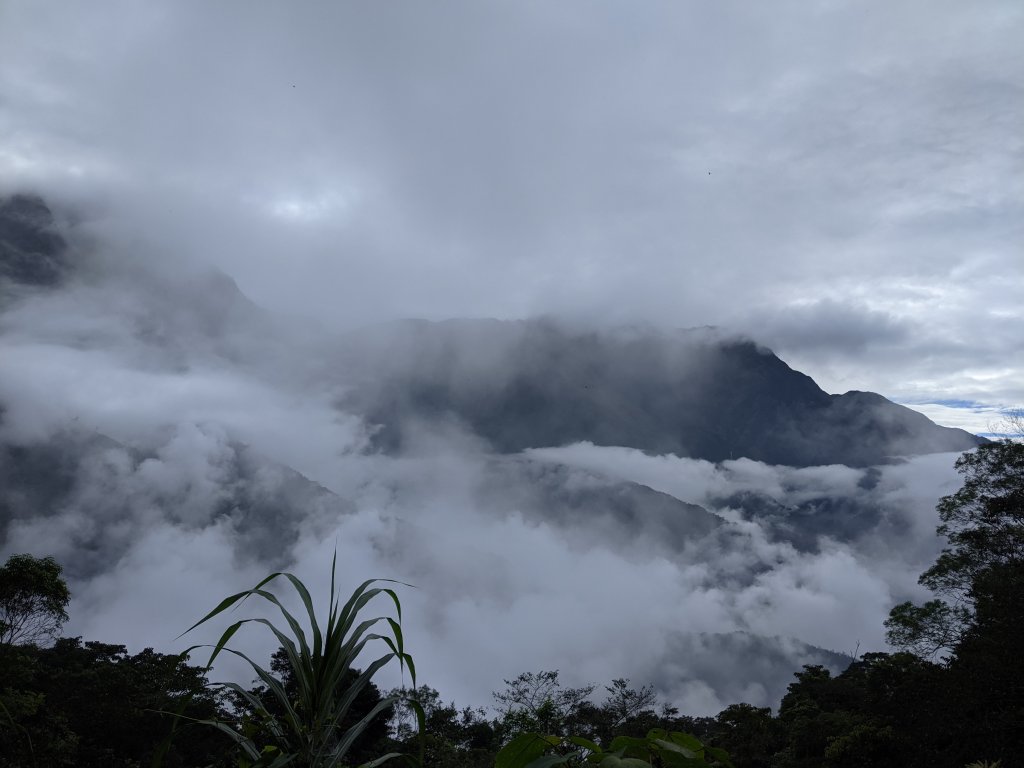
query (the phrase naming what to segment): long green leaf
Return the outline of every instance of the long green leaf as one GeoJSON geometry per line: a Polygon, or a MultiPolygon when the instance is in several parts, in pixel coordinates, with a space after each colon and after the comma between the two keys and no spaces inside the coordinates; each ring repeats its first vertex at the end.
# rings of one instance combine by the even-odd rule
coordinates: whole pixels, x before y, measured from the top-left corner
{"type": "MultiPolygon", "coordinates": [[[[239,651],[225,647],[225,651],[243,659],[249,664],[257,675],[266,685],[284,709],[289,723],[296,735],[301,734],[302,730],[301,719],[295,711],[284,689],[279,680],[245,654],[239,651]]],[[[229,687],[238,691],[241,687],[234,683],[222,683],[222,685],[229,687]]]]}
{"type": "Polygon", "coordinates": [[[348,729],[337,746],[330,754],[330,758],[324,768],[332,768],[341,762],[353,743],[365,730],[371,721],[395,702],[395,697],[387,697],[379,702],[359,721],[348,729]]]}
{"type": "Polygon", "coordinates": [[[205,616],[190,627],[177,637],[181,637],[227,609],[237,602],[239,604],[267,584],[283,573],[275,572],[266,577],[250,590],[246,590],[227,597],[205,616]]]}
{"type": "Polygon", "coordinates": [[[195,723],[210,726],[226,734],[240,747],[241,747],[248,757],[254,760],[259,760],[260,754],[252,741],[226,724],[214,719],[198,719],[183,715],[177,715],[182,719],[195,723]]]}
{"type": "MultiPolygon", "coordinates": [[[[319,656],[322,651],[322,634],[315,613],[310,594],[308,590],[302,581],[290,573],[284,574],[289,580],[298,594],[307,613],[313,634],[314,644],[312,652],[313,656],[319,656]]],[[[332,576],[332,591],[333,589],[333,574],[332,576]]]]}
{"type": "MultiPolygon", "coordinates": [[[[253,594],[257,594],[278,607],[306,655],[308,656],[310,651],[306,642],[305,634],[300,624],[273,593],[263,590],[256,590],[253,594]]],[[[297,581],[291,574],[285,573],[284,576],[290,579],[297,581]]]]}
{"type": "Polygon", "coordinates": [[[345,716],[359,694],[369,683],[374,674],[384,666],[393,658],[393,654],[386,654],[370,664],[348,688],[337,704],[333,719],[338,722],[345,716]]]}
{"type": "MultiPolygon", "coordinates": [[[[275,742],[260,751],[251,738],[219,721],[200,721],[229,735],[245,754],[252,768],[280,768],[297,760],[315,767],[338,766],[367,725],[401,697],[390,697],[379,702],[365,717],[339,735],[340,723],[375,674],[395,657],[404,671],[407,664],[415,687],[415,667],[411,656],[405,650],[405,640],[401,623],[402,607],[396,590],[382,584],[403,584],[394,580],[372,579],[361,583],[341,606],[336,592],[337,554],[335,550],[331,568],[330,597],[325,625],[318,622],[311,595],[302,581],[289,572],[274,572],[250,589],[230,595],[182,634],[186,634],[254,596],[275,606],[286,624],[280,625],[266,618],[244,618],[229,624],[213,646],[192,646],[212,648],[208,667],[224,652],[245,660],[281,707],[282,717],[272,716],[259,698],[235,683],[213,683],[236,693],[275,742]],[[296,702],[291,700],[281,681],[246,655],[228,645],[244,624],[261,624],[272,633],[283,650],[296,685],[296,702]],[[301,622],[267,586],[282,576],[296,592],[308,619],[312,642],[301,622]],[[376,659],[350,683],[340,686],[369,641],[382,641],[390,651],[376,659]],[[388,596],[398,617],[382,616],[359,620],[359,616],[371,601],[382,595],[388,596]],[[387,620],[391,635],[371,631],[376,624],[387,620]]],[[[413,705],[422,736],[425,717],[421,706],[417,702],[413,705]]],[[[393,752],[367,764],[365,768],[373,768],[396,756],[393,752]]],[[[423,746],[421,738],[420,766],[423,746]]]]}

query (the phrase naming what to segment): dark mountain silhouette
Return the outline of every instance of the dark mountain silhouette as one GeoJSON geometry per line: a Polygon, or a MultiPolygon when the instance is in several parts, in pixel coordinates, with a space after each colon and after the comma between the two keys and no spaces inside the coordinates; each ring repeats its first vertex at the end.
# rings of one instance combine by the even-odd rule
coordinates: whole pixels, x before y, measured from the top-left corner
{"type": "Polygon", "coordinates": [[[53,214],[44,201],[37,196],[17,194],[5,199],[0,198],[0,288],[5,282],[37,287],[51,287],[59,285],[69,268],[65,258],[67,247],[63,237],[55,231],[53,214]]]}
{"type": "MultiPolygon", "coordinates": [[[[873,466],[903,455],[970,449],[981,440],[963,431],[937,426],[921,414],[864,391],[832,396],[757,343],[709,329],[665,332],[640,327],[605,331],[575,329],[546,318],[525,321],[459,320],[441,322],[405,321],[362,331],[346,338],[327,367],[347,388],[341,406],[358,411],[376,426],[375,446],[391,453],[407,447],[411,428],[445,422],[467,429],[500,454],[583,441],[716,461],[745,457],[774,464],[873,466]]],[[[237,362],[265,359],[275,338],[274,318],[247,299],[228,276],[216,273],[169,291],[150,286],[146,314],[132,319],[137,334],[148,344],[179,350],[182,359],[201,346],[237,362]]],[[[29,194],[0,199],[0,284],[32,289],[58,287],[70,272],[67,247],[44,200],[29,194]]],[[[294,335],[281,343],[294,345],[294,335]]]]}
{"type": "MultiPolygon", "coordinates": [[[[400,452],[418,426],[456,425],[481,438],[496,452],[509,454],[533,447],[556,446],[583,441],[716,461],[745,457],[773,464],[873,466],[905,455],[970,449],[982,440],[963,431],[937,426],[921,414],[868,392],[831,395],[754,341],[709,329],[663,332],[643,327],[601,331],[576,329],[549,319],[508,322],[491,320],[403,321],[348,335],[328,362],[328,373],[347,387],[341,406],[362,414],[377,427],[374,445],[385,452],[400,452]]],[[[146,313],[131,320],[144,343],[178,350],[183,360],[201,346],[237,362],[265,359],[275,337],[273,317],[248,300],[228,276],[216,273],[168,291],[150,285],[146,313]]],[[[59,286],[70,271],[65,241],[55,228],[53,215],[42,198],[16,195],[0,201],[0,284],[34,288],[59,286]]]]}
{"type": "Polygon", "coordinates": [[[752,341],[705,329],[664,333],[645,328],[602,332],[574,330],[549,319],[510,322],[464,320],[440,322],[404,321],[350,339],[342,354],[347,369],[362,372],[344,402],[380,426],[375,439],[381,451],[401,450],[410,424],[450,421],[466,427],[501,453],[584,441],[715,461],[745,457],[770,463],[797,466],[840,464],[861,467],[883,463],[897,456],[970,449],[981,441],[965,431],[937,426],[923,415],[872,393],[827,394],[810,379],[752,341]]]}

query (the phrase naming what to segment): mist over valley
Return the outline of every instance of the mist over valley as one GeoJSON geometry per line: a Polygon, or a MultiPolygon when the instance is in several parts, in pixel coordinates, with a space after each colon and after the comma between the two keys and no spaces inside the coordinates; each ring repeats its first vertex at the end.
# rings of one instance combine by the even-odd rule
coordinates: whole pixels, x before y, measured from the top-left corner
{"type": "Polygon", "coordinates": [[[560,669],[572,685],[621,677],[655,685],[661,698],[692,714],[711,714],[736,701],[774,707],[803,663],[843,669],[854,653],[885,649],[882,622],[894,603],[925,595],[916,578],[937,553],[935,502],[957,485],[952,460],[981,440],[869,392],[827,393],[751,337],[715,328],[676,330],[649,325],[599,326],[550,316],[520,320],[406,320],[346,329],[263,310],[224,273],[161,267],[111,245],[91,223],[36,196],[17,194],[0,203],[0,551],[51,554],[64,566],[73,596],[67,633],[171,650],[187,644],[175,638],[225,594],[250,586],[271,570],[290,569],[318,588],[336,547],[341,584],[386,576],[416,585],[403,594],[408,636],[424,681],[459,701],[486,706],[502,680],[527,670],[560,669]]]}

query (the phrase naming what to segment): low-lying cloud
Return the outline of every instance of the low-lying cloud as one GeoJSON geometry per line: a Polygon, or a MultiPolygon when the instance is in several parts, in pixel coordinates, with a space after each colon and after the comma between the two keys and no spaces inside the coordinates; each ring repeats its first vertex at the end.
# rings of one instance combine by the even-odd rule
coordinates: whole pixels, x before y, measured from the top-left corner
{"type": "MultiPolygon", "coordinates": [[[[774,706],[801,663],[841,664],[841,654],[884,648],[882,621],[894,602],[921,594],[915,578],[936,554],[934,503],[955,484],[951,455],[926,456],[877,468],[771,466],[746,459],[716,463],[582,443],[499,456],[457,422],[408,424],[411,439],[397,455],[367,451],[375,426],[339,408],[347,371],[328,362],[337,347],[328,335],[260,322],[202,323],[204,279],[176,280],[117,270],[58,290],[19,297],[0,316],[2,470],[8,472],[0,553],[53,554],[66,565],[74,596],[68,633],[167,650],[184,648],[192,638],[174,639],[223,595],[250,586],[273,568],[294,568],[323,601],[331,552],[337,550],[340,583],[347,588],[371,577],[394,578],[417,586],[403,591],[409,645],[424,681],[462,704],[489,704],[491,690],[521,671],[559,668],[569,684],[623,677],[655,684],[663,697],[693,714],[712,713],[737,700],[774,706]]],[[[263,637],[246,640],[256,653],[269,654],[273,644],[263,637]]],[[[246,677],[243,670],[228,664],[218,673],[246,677]]]]}

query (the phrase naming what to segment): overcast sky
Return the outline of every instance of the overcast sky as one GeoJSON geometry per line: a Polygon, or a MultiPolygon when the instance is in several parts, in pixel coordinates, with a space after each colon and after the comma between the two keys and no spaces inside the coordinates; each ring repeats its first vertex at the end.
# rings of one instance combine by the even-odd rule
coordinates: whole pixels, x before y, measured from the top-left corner
{"type": "MultiPolygon", "coordinates": [[[[337,546],[345,584],[382,574],[418,584],[408,601],[419,667],[460,704],[485,704],[504,675],[573,665],[576,684],[623,675],[661,681],[663,695],[700,714],[739,700],[774,704],[804,652],[783,652],[768,688],[738,691],[707,670],[755,680],[738,660],[764,654],[673,646],[743,633],[786,645],[792,637],[841,652],[884,648],[882,621],[896,601],[925,598],[916,577],[936,556],[935,499],[956,487],[952,455],[927,456],[877,469],[770,467],[744,458],[717,465],[612,446],[577,445],[531,452],[577,484],[632,481],[720,512],[732,525],[677,552],[663,552],[658,526],[532,519],[522,514],[472,435],[436,434],[438,449],[391,457],[363,451],[372,425],[339,411],[337,382],[314,371],[333,348],[301,321],[275,336],[239,309],[245,328],[217,323],[208,293],[230,283],[191,279],[211,266],[230,274],[252,301],[277,312],[314,317],[325,328],[345,329],[393,318],[564,316],[584,323],[724,327],[751,334],[833,393],[859,388],[916,403],[938,421],[981,431],[1024,400],[1024,10],[1022,2],[789,2],[304,2],[0,0],[0,191],[41,193],[92,247],[126,268],[33,295],[6,308],[0,333],[0,399],[6,409],[1,440],[66,450],[78,467],[67,503],[10,521],[5,550],[56,554],[73,581],[71,634],[163,649],[222,592],[247,587],[283,559],[317,580],[337,546]],[[857,536],[826,538],[807,549],[776,538],[769,523],[739,519],[725,496],[751,488],[788,510],[809,499],[844,499],[878,513],[857,536]],[[254,495],[286,476],[286,465],[334,492],[346,512],[310,506],[301,482],[287,513],[252,522],[244,508],[222,511],[241,483],[254,495]],[[242,444],[261,458],[242,475],[242,444]],[[271,555],[247,555],[263,535],[271,555]]],[[[510,491],[534,491],[536,477],[507,470],[510,491]]]]}
{"type": "Polygon", "coordinates": [[[963,411],[964,400],[993,407],[1024,404],[1024,6],[1018,0],[961,2],[458,2],[426,3],[114,1],[82,3],[6,0],[0,3],[0,190],[30,189],[83,208],[107,237],[175,270],[211,264],[233,275],[250,298],[274,310],[311,314],[340,327],[399,317],[567,315],[606,322],[650,322],[663,326],[721,325],[751,332],[831,392],[866,388],[899,400],[948,401],[929,412],[947,423],[984,424],[991,411],[963,411]]]}

